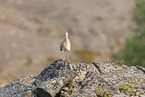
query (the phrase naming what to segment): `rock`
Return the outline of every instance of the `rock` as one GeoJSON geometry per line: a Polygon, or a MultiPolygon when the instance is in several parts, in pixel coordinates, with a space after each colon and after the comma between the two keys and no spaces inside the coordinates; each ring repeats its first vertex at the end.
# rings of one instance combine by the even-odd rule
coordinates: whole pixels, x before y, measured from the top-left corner
{"type": "MultiPolygon", "coordinates": [[[[35,97],[52,97],[48,92],[41,88],[38,88],[33,91],[35,95],[35,97]]],[[[30,97],[31,97],[31,96],[30,95],[30,97]]]]}
{"type": "Polygon", "coordinates": [[[145,97],[145,94],[141,95],[138,97],[145,97]]]}
{"type": "Polygon", "coordinates": [[[141,85],[143,90],[144,89],[145,91],[145,83],[142,83],[141,85]]]}
{"type": "Polygon", "coordinates": [[[49,66],[42,71],[41,74],[40,74],[36,77],[36,81],[38,84],[44,81],[55,78],[65,77],[66,80],[64,81],[68,82],[74,78],[77,74],[76,68],[77,69],[75,64],[73,64],[73,63],[68,61],[64,61],[60,59],[59,59],[55,61],[49,66]]]}
{"type": "Polygon", "coordinates": [[[59,93],[61,88],[67,84],[72,81],[72,80],[77,74],[77,69],[75,65],[76,64],[72,64],[74,63],[68,61],[64,61],[60,59],[59,59],[55,61],[49,66],[42,71],[41,74],[39,74],[36,78],[36,84],[37,88],[41,88],[48,92],[52,97],[53,97],[59,93]]]}
{"type": "Polygon", "coordinates": [[[120,93],[118,94],[113,95],[113,97],[130,97],[124,93],[120,93]]]}
{"type": "Polygon", "coordinates": [[[46,91],[45,92],[53,97],[60,92],[61,88],[65,85],[63,80],[65,79],[63,78],[53,78],[55,79],[51,79],[47,81],[42,82],[35,90],[35,94],[39,95],[38,94],[40,95],[41,93],[43,95],[42,91],[46,91]]]}
{"type": "Polygon", "coordinates": [[[46,68],[36,77],[27,76],[16,80],[10,83],[4,87],[0,89],[0,97],[10,97],[8,96],[15,97],[92,97],[101,96],[124,97],[137,96],[144,97],[145,93],[145,75],[143,70],[144,68],[140,66],[127,66],[123,64],[122,66],[114,63],[103,63],[95,62],[92,64],[87,64],[83,63],[78,66],[69,61],[58,59],[51,64],[46,68]]]}
{"type": "Polygon", "coordinates": [[[34,97],[34,95],[32,91],[30,90],[28,90],[25,95],[25,97],[34,97]]]}
{"type": "Polygon", "coordinates": [[[145,74],[145,68],[142,67],[138,65],[136,66],[138,70],[139,69],[143,71],[145,74]]]}
{"type": "Polygon", "coordinates": [[[121,68],[119,66],[114,64],[115,63],[105,63],[97,62],[92,63],[94,64],[94,67],[95,65],[98,69],[100,73],[104,73],[108,72],[113,69],[116,69],[121,68]]]}
{"type": "Polygon", "coordinates": [[[25,95],[30,95],[30,94],[27,93],[30,92],[32,93],[31,96],[29,97],[33,97],[34,94],[32,92],[32,90],[35,86],[33,84],[35,80],[35,78],[30,76],[24,76],[26,77],[21,77],[21,78],[14,81],[8,84],[4,87],[0,89],[0,97],[25,97],[25,95]]]}
{"type": "Polygon", "coordinates": [[[79,71],[77,76],[76,79],[81,80],[83,80],[84,79],[87,72],[92,71],[98,74],[100,74],[100,73],[96,67],[92,64],[87,64],[83,63],[79,65],[79,71]]]}

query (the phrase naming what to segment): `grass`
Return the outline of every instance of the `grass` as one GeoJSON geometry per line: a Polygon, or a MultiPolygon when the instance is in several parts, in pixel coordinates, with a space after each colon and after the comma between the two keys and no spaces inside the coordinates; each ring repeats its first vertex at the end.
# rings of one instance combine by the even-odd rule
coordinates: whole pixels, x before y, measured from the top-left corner
{"type": "Polygon", "coordinates": [[[58,58],[52,57],[46,57],[45,61],[46,59],[46,62],[52,62],[56,60],[58,58]]]}
{"type": "Polygon", "coordinates": [[[76,53],[80,58],[81,62],[88,63],[92,63],[93,62],[95,58],[96,52],[88,50],[84,49],[86,50],[77,50],[76,53]]]}

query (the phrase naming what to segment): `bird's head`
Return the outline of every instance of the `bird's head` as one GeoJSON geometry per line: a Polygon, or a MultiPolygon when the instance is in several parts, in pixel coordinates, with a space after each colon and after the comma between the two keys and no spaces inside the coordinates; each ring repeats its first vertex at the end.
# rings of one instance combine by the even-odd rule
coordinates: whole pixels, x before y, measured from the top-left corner
{"type": "Polygon", "coordinates": [[[64,35],[67,36],[68,36],[68,32],[65,32],[64,35]]]}

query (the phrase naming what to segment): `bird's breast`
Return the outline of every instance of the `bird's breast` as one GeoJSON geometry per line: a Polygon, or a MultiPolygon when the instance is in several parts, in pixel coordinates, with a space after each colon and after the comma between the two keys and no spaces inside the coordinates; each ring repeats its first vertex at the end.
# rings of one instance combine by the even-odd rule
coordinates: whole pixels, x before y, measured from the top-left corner
{"type": "Polygon", "coordinates": [[[69,40],[65,40],[63,43],[63,50],[66,51],[70,51],[71,47],[71,44],[69,40]]]}

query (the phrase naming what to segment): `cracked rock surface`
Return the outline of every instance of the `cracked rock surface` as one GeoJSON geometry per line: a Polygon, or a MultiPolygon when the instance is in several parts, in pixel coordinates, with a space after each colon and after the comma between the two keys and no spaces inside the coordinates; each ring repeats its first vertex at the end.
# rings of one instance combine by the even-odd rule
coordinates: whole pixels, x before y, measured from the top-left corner
{"type": "Polygon", "coordinates": [[[91,64],[88,64],[82,63],[78,66],[69,61],[58,59],[52,63],[40,73],[37,77],[33,77],[29,76],[22,77],[8,84],[4,87],[0,89],[0,97],[101,97],[105,96],[116,97],[124,96],[126,97],[133,96],[137,96],[144,97],[145,95],[145,68],[142,67],[137,65],[138,66],[127,66],[123,64],[119,65],[118,65],[114,63],[107,63],[95,62],[91,64]]]}

